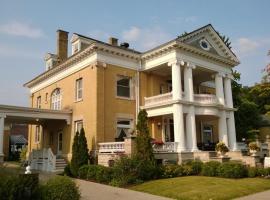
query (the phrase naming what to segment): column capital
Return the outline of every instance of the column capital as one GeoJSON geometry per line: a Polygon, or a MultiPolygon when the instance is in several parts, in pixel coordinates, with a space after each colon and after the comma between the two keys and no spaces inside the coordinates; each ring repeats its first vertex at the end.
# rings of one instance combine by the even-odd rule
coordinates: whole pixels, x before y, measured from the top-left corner
{"type": "Polygon", "coordinates": [[[195,64],[191,62],[187,62],[186,66],[187,68],[196,69],[196,65],[195,64]]]}
{"type": "Polygon", "coordinates": [[[226,73],[225,78],[233,80],[233,78],[234,78],[232,74],[227,74],[226,73]]]}
{"type": "Polygon", "coordinates": [[[6,114],[0,113],[0,118],[6,118],[6,114]]]}
{"type": "Polygon", "coordinates": [[[212,77],[212,78],[221,77],[223,77],[221,78],[225,77],[225,74],[221,72],[217,72],[213,74],[212,77]]]}
{"type": "Polygon", "coordinates": [[[180,66],[184,66],[185,64],[186,63],[182,60],[181,60],[175,59],[177,60],[173,60],[169,62],[168,61],[168,66],[176,65],[180,66]]]}

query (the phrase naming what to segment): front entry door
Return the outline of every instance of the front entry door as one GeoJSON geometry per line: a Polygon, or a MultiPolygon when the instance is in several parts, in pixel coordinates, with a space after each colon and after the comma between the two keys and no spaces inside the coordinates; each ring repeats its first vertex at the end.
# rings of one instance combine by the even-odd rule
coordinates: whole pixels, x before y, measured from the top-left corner
{"type": "Polygon", "coordinates": [[[164,129],[165,135],[165,142],[174,142],[174,128],[173,119],[169,117],[165,120],[164,119],[164,124],[165,124],[164,128],[165,130],[164,129]]]}
{"type": "Polygon", "coordinates": [[[58,134],[58,142],[57,155],[62,155],[63,141],[63,134],[64,133],[60,132],[58,134]]]}

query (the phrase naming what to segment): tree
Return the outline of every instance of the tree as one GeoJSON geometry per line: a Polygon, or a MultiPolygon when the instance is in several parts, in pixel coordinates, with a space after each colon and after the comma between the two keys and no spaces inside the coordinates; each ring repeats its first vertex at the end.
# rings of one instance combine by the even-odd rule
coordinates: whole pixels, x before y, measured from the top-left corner
{"type": "Polygon", "coordinates": [[[71,172],[74,177],[75,177],[78,175],[78,171],[81,166],[85,164],[88,164],[88,158],[89,160],[88,152],[87,139],[86,139],[84,130],[83,127],[80,131],[80,133],[77,131],[73,141],[72,152],[72,157],[70,167],[71,172]]]}
{"type": "Polygon", "coordinates": [[[136,144],[136,156],[139,160],[146,161],[153,161],[154,159],[153,150],[151,142],[151,139],[148,127],[147,113],[145,110],[141,110],[138,115],[137,131],[136,144]]]}
{"type": "Polygon", "coordinates": [[[230,38],[226,36],[221,34],[217,31],[216,30],[217,33],[228,48],[231,49],[232,48],[231,45],[230,38]]]}
{"type": "MultiPolygon", "coordinates": [[[[250,100],[250,96],[249,91],[251,90],[247,87],[244,87],[239,83],[240,79],[240,75],[237,71],[233,71],[233,75],[234,79],[232,81],[232,92],[233,96],[234,106],[237,110],[235,113],[235,124],[237,136],[237,140],[239,141],[243,138],[254,138],[251,134],[251,130],[257,129],[259,126],[261,121],[260,118],[260,113],[258,107],[254,101],[250,100]]],[[[254,130],[253,133],[255,133],[254,130]]]]}
{"type": "Polygon", "coordinates": [[[77,162],[78,164],[79,154],[79,141],[78,143],[79,139],[79,132],[77,131],[73,140],[72,151],[72,157],[70,165],[70,170],[73,176],[77,176],[77,173],[79,168],[77,162]]]}
{"type": "Polygon", "coordinates": [[[79,143],[79,156],[80,154],[79,165],[81,166],[85,164],[88,164],[89,156],[88,151],[89,153],[87,142],[87,138],[86,140],[84,128],[82,128],[80,132],[78,143],[79,143]]]}

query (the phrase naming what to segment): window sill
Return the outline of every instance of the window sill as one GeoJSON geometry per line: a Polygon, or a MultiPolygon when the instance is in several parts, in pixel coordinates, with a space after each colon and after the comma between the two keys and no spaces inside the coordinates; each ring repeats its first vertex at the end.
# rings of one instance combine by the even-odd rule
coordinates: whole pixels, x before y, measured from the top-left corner
{"type": "Polygon", "coordinates": [[[124,100],[128,100],[131,101],[136,100],[134,98],[130,98],[126,97],[116,96],[116,99],[124,100]]]}
{"type": "Polygon", "coordinates": [[[84,99],[80,99],[73,101],[76,103],[84,101],[82,100],[84,99]]]}

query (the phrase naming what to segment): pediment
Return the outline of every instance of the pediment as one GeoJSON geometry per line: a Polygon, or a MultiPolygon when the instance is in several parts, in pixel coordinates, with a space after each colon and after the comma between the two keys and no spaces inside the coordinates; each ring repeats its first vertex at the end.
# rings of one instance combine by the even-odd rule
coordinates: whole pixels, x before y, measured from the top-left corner
{"type": "Polygon", "coordinates": [[[206,25],[208,26],[203,27],[192,32],[179,37],[178,38],[177,40],[184,43],[201,50],[204,51],[208,52],[215,55],[218,55],[227,59],[234,60],[232,61],[238,62],[240,62],[239,61],[236,56],[232,51],[231,49],[227,47],[220,37],[211,25],[206,25]]]}

